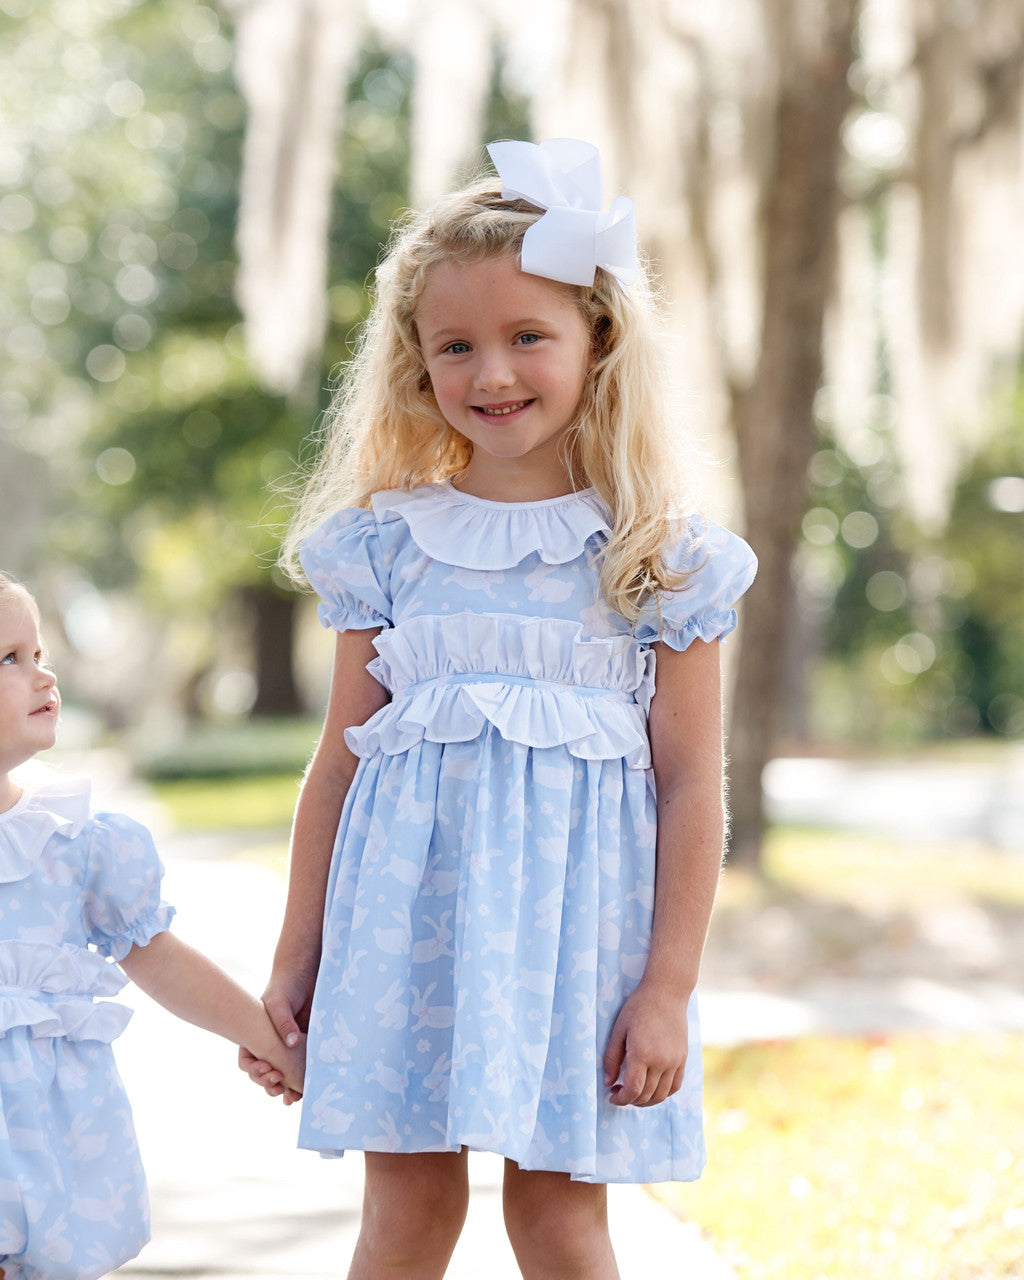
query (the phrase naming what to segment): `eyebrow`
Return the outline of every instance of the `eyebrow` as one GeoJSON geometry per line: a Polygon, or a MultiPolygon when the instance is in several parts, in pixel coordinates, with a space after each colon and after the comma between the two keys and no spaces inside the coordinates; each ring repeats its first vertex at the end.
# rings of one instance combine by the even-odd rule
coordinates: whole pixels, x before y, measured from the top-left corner
{"type": "MultiPolygon", "coordinates": [[[[527,331],[557,327],[558,322],[549,318],[544,320],[529,316],[512,320],[505,328],[510,331],[527,331]]],[[[432,341],[464,336],[465,329],[452,326],[445,326],[435,330],[429,330],[424,334],[417,323],[417,329],[420,333],[421,341],[426,337],[432,341]]]]}

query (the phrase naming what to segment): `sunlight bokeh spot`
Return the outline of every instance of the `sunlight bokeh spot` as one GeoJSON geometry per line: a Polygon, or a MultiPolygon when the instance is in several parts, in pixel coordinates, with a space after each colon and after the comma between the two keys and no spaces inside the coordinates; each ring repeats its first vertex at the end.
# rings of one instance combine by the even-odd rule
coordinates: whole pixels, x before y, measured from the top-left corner
{"type": "Polygon", "coordinates": [[[36,218],[36,209],[34,203],[21,192],[5,195],[0,201],[0,229],[13,234],[26,231],[32,226],[36,218]]]}
{"type": "Polygon", "coordinates": [[[167,265],[177,270],[186,270],[194,264],[198,255],[198,246],[192,237],[183,232],[171,232],[160,241],[159,248],[159,257],[167,265]]]}
{"type": "Polygon", "coordinates": [[[136,470],[136,462],[134,457],[128,450],[118,447],[113,447],[103,451],[96,459],[95,468],[97,474],[104,483],[114,486],[126,484],[133,478],[136,470]]]}
{"type": "Polygon", "coordinates": [[[878,520],[867,511],[855,511],[846,516],[843,520],[841,526],[842,539],[851,547],[857,549],[864,549],[874,544],[878,537],[879,529],[878,520]]]}
{"type": "Polygon", "coordinates": [[[70,300],[66,292],[58,287],[51,286],[38,289],[32,296],[30,305],[33,316],[43,325],[50,326],[61,324],[69,315],[71,308],[70,300]]]}
{"type": "Polygon", "coordinates": [[[1024,477],[1011,475],[998,478],[990,482],[987,488],[988,501],[994,510],[1012,514],[1024,512],[1024,477]]]}
{"type": "Polygon", "coordinates": [[[153,300],[157,291],[156,277],[145,266],[134,264],[125,267],[116,274],[115,285],[118,293],[124,301],[135,305],[147,303],[153,300]]]}
{"type": "Polygon", "coordinates": [[[85,366],[91,377],[102,383],[112,382],[121,377],[126,367],[125,355],[118,347],[108,344],[100,344],[92,349],[86,357],[85,366]]]}
{"type": "MultiPolygon", "coordinates": [[[[55,229],[49,237],[48,247],[54,258],[63,264],[73,264],[82,260],[88,251],[90,241],[82,228],[74,225],[65,225],[55,229]]],[[[61,283],[66,283],[67,276],[61,283]]]]}
{"type": "Polygon", "coordinates": [[[105,95],[105,102],[112,113],[118,117],[127,118],[137,115],[145,107],[145,94],[141,87],[134,81],[125,79],[116,82],[109,87],[105,95]]]}
{"type": "Polygon", "coordinates": [[[907,598],[907,590],[905,580],[897,573],[890,570],[882,570],[870,577],[866,585],[867,598],[872,607],[881,612],[891,612],[901,607],[907,598]]]}
{"type": "Polygon", "coordinates": [[[154,333],[150,321],[143,316],[135,313],[125,313],[116,320],[113,329],[113,336],[118,346],[127,351],[134,351],[144,349],[149,343],[154,333]]]}

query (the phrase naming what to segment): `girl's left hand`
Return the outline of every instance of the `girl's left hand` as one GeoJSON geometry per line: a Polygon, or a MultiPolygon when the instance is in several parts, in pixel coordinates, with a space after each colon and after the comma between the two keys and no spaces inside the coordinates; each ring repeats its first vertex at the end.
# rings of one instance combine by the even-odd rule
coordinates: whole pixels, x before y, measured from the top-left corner
{"type": "Polygon", "coordinates": [[[685,998],[641,983],[626,1000],[614,1024],[604,1058],[605,1084],[610,1088],[609,1101],[615,1105],[653,1106],[661,1103],[681,1088],[688,1051],[687,1002],[685,998]]]}

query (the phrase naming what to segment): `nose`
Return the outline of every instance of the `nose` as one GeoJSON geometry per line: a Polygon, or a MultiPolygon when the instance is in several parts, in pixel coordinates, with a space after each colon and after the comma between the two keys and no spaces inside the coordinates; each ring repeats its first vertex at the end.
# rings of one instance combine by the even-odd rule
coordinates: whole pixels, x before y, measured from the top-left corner
{"type": "Polygon", "coordinates": [[[40,663],[37,670],[37,682],[39,686],[44,689],[52,688],[56,685],[57,679],[54,671],[44,663],[40,663]]]}
{"type": "Polygon", "coordinates": [[[474,380],[476,389],[480,391],[489,392],[505,389],[515,384],[516,377],[507,353],[502,350],[487,350],[480,352],[474,380]]]}

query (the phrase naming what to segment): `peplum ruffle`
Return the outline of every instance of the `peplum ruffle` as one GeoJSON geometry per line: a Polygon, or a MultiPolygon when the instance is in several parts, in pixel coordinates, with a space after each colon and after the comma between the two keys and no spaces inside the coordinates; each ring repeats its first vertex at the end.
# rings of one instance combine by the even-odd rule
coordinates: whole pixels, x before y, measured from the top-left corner
{"type": "Polygon", "coordinates": [[[382,522],[392,515],[404,519],[417,546],[434,560],[459,568],[493,571],[511,569],[535,552],[544,564],[565,564],[579,557],[593,534],[610,532],[607,510],[593,488],[547,500],[523,503],[493,502],[462,493],[449,482],[419,486],[411,491],[391,490],[372,496],[373,513],[382,522]]]}
{"type": "Polygon", "coordinates": [[[570,620],[467,613],[452,615],[428,615],[406,619],[400,628],[383,632],[374,642],[379,654],[367,668],[392,694],[392,701],[362,725],[346,730],[347,745],[360,756],[401,754],[423,739],[437,743],[475,740],[488,721],[507,740],[533,747],[565,746],[576,758],[595,760],[624,758],[629,768],[646,769],[651,764],[646,715],[654,656],[625,637],[584,638],[581,624],[570,620]]]}
{"type": "Polygon", "coordinates": [[[95,1002],[94,997],[115,996],[127,983],[127,979],[114,965],[88,949],[65,945],[9,940],[0,943],[0,1036],[15,1027],[27,1027],[35,1038],[60,1036],[70,1040],[95,1040],[108,1044],[123,1031],[131,1017],[131,1010],[123,1005],[106,1001],[95,1002]]]}

